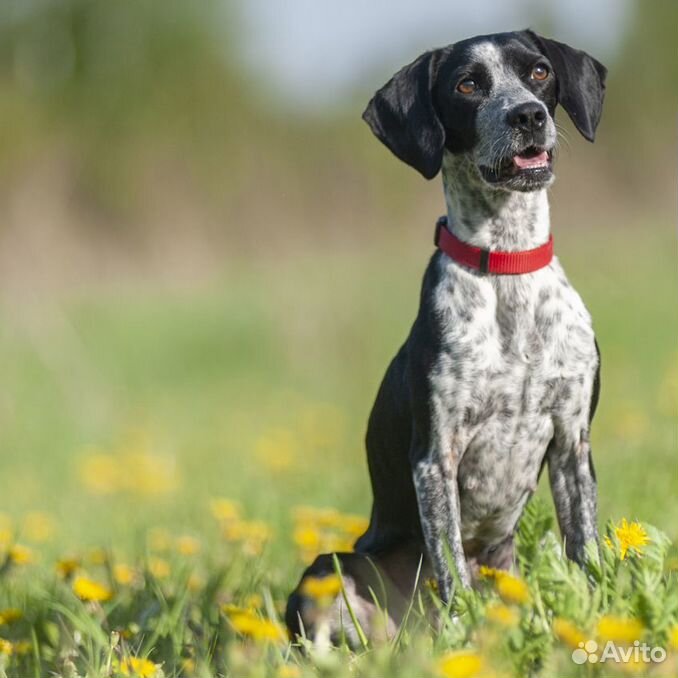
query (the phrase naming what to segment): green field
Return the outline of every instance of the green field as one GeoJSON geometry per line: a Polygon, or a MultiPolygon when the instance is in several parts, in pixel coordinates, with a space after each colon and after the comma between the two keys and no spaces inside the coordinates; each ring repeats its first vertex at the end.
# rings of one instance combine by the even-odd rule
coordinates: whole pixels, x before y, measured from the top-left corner
{"type": "MultiPolygon", "coordinates": [[[[477,638],[447,627],[438,635],[417,632],[401,641],[402,659],[380,646],[354,660],[345,649],[305,662],[283,645],[240,640],[221,611],[223,604],[241,604],[253,592],[263,595],[264,617],[279,610],[304,565],[294,541],[294,507],[327,507],[364,517],[369,512],[370,494],[362,441],[368,411],[386,365],[404,337],[415,314],[421,275],[430,250],[428,233],[411,244],[392,243],[378,253],[347,250],[314,252],[232,265],[215,285],[181,291],[119,287],[56,298],[12,298],[0,311],[0,445],[4,461],[0,485],[0,548],[10,555],[1,571],[0,608],[23,609],[23,619],[0,626],[0,636],[15,642],[15,652],[1,656],[8,675],[85,675],[107,675],[130,670],[114,658],[131,654],[147,655],[169,675],[349,675],[434,675],[431,661],[448,647],[478,646],[477,638]],[[112,599],[102,604],[80,602],[71,591],[72,579],[55,574],[55,561],[68,557],[79,563],[78,573],[115,588],[112,599]],[[238,522],[225,522],[215,498],[228,498],[241,506],[238,522]],[[123,631],[119,644],[111,651],[111,631],[123,631]],[[13,551],[17,542],[31,552],[13,551]]],[[[601,403],[592,433],[600,495],[600,520],[642,520],[678,540],[677,410],[678,406],[678,276],[675,233],[660,224],[633,224],[626,227],[556,232],[557,252],[592,313],[603,358],[601,403]]],[[[662,628],[678,614],[678,604],[662,611],[662,628]]],[[[562,675],[594,675],[569,663],[562,675]]],[[[623,613],[621,598],[609,608],[623,613]]],[[[539,490],[550,503],[546,486],[539,490]]]]}

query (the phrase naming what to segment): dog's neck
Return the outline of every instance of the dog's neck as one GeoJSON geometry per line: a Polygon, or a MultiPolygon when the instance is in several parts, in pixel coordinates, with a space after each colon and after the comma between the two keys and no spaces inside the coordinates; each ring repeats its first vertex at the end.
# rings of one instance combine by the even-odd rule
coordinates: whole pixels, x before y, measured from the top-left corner
{"type": "Polygon", "coordinates": [[[442,173],[449,228],[459,239],[472,245],[493,250],[511,251],[532,249],[548,241],[550,230],[549,208],[546,189],[529,192],[508,191],[490,188],[481,178],[472,160],[467,155],[456,155],[446,152],[443,160],[442,173]]]}

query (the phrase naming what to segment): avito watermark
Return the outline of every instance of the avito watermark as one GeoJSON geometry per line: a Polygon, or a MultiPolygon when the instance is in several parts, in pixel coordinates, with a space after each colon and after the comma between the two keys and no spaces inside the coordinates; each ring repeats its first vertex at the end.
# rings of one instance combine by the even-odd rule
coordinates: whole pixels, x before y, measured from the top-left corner
{"type": "Polygon", "coordinates": [[[659,646],[654,647],[636,640],[632,645],[618,645],[609,640],[603,647],[599,654],[599,644],[593,640],[579,643],[579,648],[574,650],[572,654],[572,661],[577,664],[614,662],[619,663],[662,663],[668,657],[665,649],[659,646]]]}

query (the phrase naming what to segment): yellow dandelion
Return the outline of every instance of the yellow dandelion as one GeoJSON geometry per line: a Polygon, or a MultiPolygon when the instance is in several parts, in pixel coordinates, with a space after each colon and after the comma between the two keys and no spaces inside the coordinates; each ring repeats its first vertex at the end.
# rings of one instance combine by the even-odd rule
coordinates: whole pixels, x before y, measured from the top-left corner
{"type": "Polygon", "coordinates": [[[321,534],[316,527],[309,525],[303,525],[295,529],[293,536],[295,544],[300,548],[304,550],[310,550],[318,552],[320,547],[321,539],[321,534]]]}
{"type": "Polygon", "coordinates": [[[97,602],[106,602],[112,598],[113,593],[110,588],[103,584],[82,576],[75,578],[72,587],[73,591],[77,597],[84,601],[97,602]]]}
{"type": "Polygon", "coordinates": [[[553,631],[555,636],[563,643],[572,649],[576,649],[583,646],[581,644],[585,643],[589,637],[571,621],[563,618],[558,617],[553,620],[553,631]]]}
{"type": "Polygon", "coordinates": [[[267,524],[262,521],[250,521],[243,524],[245,537],[242,545],[243,551],[249,555],[259,555],[274,533],[271,528],[267,524]]]}
{"type": "Polygon", "coordinates": [[[263,597],[258,593],[252,593],[245,597],[244,602],[244,606],[248,609],[256,610],[262,608],[264,604],[263,597]]]}
{"type": "Polygon", "coordinates": [[[307,565],[311,564],[315,559],[318,554],[318,550],[303,550],[303,549],[298,552],[298,556],[301,562],[307,565]]]}
{"type": "Polygon", "coordinates": [[[177,537],[176,546],[179,553],[184,556],[192,556],[198,554],[201,548],[201,543],[197,538],[189,535],[184,535],[177,537]]]}
{"type": "MultiPolygon", "coordinates": [[[[623,561],[630,551],[635,554],[641,555],[644,548],[650,541],[646,531],[640,523],[636,522],[629,523],[624,517],[619,524],[614,527],[614,533],[619,544],[620,550],[620,557],[623,561]]],[[[606,536],[606,543],[609,547],[613,547],[611,540],[606,536]]]]}
{"type": "Polygon", "coordinates": [[[263,541],[269,540],[273,534],[271,527],[262,521],[250,521],[248,528],[248,537],[263,541]]]}
{"type": "Polygon", "coordinates": [[[678,650],[678,623],[670,629],[669,634],[669,642],[672,647],[676,650],[678,650]]]}
{"type": "Polygon", "coordinates": [[[121,661],[119,667],[120,673],[126,676],[133,676],[137,678],[151,678],[157,674],[161,666],[146,658],[130,657],[121,661]]]}
{"type": "Polygon", "coordinates": [[[23,618],[23,613],[20,609],[16,608],[8,608],[0,611],[0,625],[8,625],[13,623],[23,618]]]}
{"type": "Polygon", "coordinates": [[[190,657],[181,659],[181,665],[182,673],[186,675],[192,675],[195,671],[196,667],[196,663],[194,659],[190,657]]]}
{"type": "Polygon", "coordinates": [[[65,557],[58,560],[55,564],[55,568],[59,576],[65,579],[67,579],[74,575],[80,567],[80,559],[75,557],[65,557]]]}
{"type": "Polygon", "coordinates": [[[306,505],[297,505],[291,511],[294,522],[312,524],[316,519],[318,510],[314,507],[306,505]]]}
{"type": "Polygon", "coordinates": [[[340,576],[336,574],[331,574],[323,577],[306,577],[303,582],[301,588],[301,592],[305,595],[316,600],[334,599],[341,591],[342,587],[342,582],[340,576]]]}
{"type": "Polygon", "coordinates": [[[362,516],[347,514],[341,516],[339,524],[340,529],[349,535],[357,538],[363,534],[367,529],[369,525],[369,520],[362,516]]]}
{"type": "Polygon", "coordinates": [[[503,571],[483,565],[481,565],[479,569],[479,575],[484,578],[489,579],[494,579],[499,575],[503,573],[503,571]]]}
{"type": "Polygon", "coordinates": [[[440,658],[436,665],[438,673],[447,678],[474,678],[480,675],[484,663],[481,657],[477,653],[469,651],[458,651],[449,653],[440,658]]]}
{"type": "Polygon", "coordinates": [[[632,618],[628,618],[611,615],[607,615],[600,618],[597,625],[597,637],[603,641],[612,641],[620,643],[631,644],[635,641],[641,638],[644,632],[644,626],[639,620],[632,618]]]}
{"type": "Polygon", "coordinates": [[[321,551],[326,552],[332,552],[336,553],[343,552],[353,552],[354,539],[346,537],[342,535],[332,534],[328,534],[323,536],[321,543],[321,551]]]}
{"type": "Polygon", "coordinates": [[[495,583],[497,592],[504,602],[507,603],[521,605],[530,602],[530,594],[526,583],[521,579],[506,572],[502,572],[496,575],[495,583]]]}
{"type": "Polygon", "coordinates": [[[278,668],[277,675],[276,673],[277,678],[300,678],[301,674],[299,667],[289,664],[284,664],[278,668]]]}
{"type": "Polygon", "coordinates": [[[253,611],[245,609],[235,605],[226,604],[222,608],[233,627],[237,631],[245,635],[250,635],[256,627],[259,619],[253,611]]]}
{"type": "Polygon", "coordinates": [[[23,520],[22,530],[22,534],[30,541],[38,543],[42,543],[47,541],[53,536],[56,529],[56,524],[53,518],[49,514],[39,511],[34,511],[26,514],[23,520]]]}
{"type": "Polygon", "coordinates": [[[241,512],[240,506],[237,502],[224,498],[215,498],[210,501],[210,510],[215,519],[221,522],[227,522],[239,519],[241,512]]]}
{"type": "Polygon", "coordinates": [[[146,435],[128,442],[120,448],[112,452],[103,452],[98,449],[88,449],[80,462],[78,470],[81,482],[90,493],[104,495],[125,491],[152,496],[169,493],[175,490],[179,481],[176,465],[172,459],[151,453],[149,437],[146,435]]]}
{"type": "Polygon", "coordinates": [[[107,563],[109,559],[109,554],[105,549],[100,547],[96,547],[89,550],[87,554],[87,560],[90,564],[95,565],[103,565],[107,563]]]}
{"type": "Polygon", "coordinates": [[[164,559],[156,557],[153,557],[148,559],[148,571],[157,579],[164,579],[169,577],[171,571],[169,563],[164,559]]]}
{"type": "Polygon", "coordinates": [[[29,653],[33,649],[33,645],[31,641],[27,640],[20,640],[15,642],[13,646],[13,650],[14,654],[19,655],[25,655],[29,653]]]}
{"type": "Polygon", "coordinates": [[[240,611],[227,614],[229,621],[234,629],[240,634],[251,638],[259,642],[277,642],[284,641],[286,637],[284,630],[278,623],[268,619],[262,619],[258,617],[251,611],[240,611]]]}
{"type": "Polygon", "coordinates": [[[273,642],[283,642],[287,640],[287,634],[282,626],[278,622],[266,619],[260,621],[259,627],[255,633],[255,638],[260,641],[273,642]]]}
{"type": "Polygon", "coordinates": [[[0,654],[10,656],[13,652],[13,644],[8,640],[0,638],[0,654]]]}
{"type": "Polygon", "coordinates": [[[495,603],[488,606],[486,613],[486,617],[489,622],[495,625],[509,628],[514,627],[519,623],[520,617],[515,609],[499,603],[495,603]]]}
{"type": "Polygon", "coordinates": [[[339,528],[342,520],[342,515],[336,508],[324,508],[318,510],[316,519],[319,526],[327,528],[339,528]]]}
{"type": "Polygon", "coordinates": [[[237,605],[233,603],[225,603],[221,605],[221,611],[227,616],[231,616],[239,614],[249,614],[253,613],[253,610],[237,605]]]}
{"type": "Polygon", "coordinates": [[[8,551],[8,558],[11,563],[15,565],[27,565],[33,563],[35,559],[35,557],[31,549],[26,546],[17,543],[11,546],[8,551]]]}
{"type": "Polygon", "coordinates": [[[122,586],[128,586],[134,583],[137,577],[136,571],[130,566],[124,563],[116,563],[112,569],[113,577],[116,583],[122,586]]]}
{"type": "Polygon", "coordinates": [[[247,522],[243,520],[234,520],[223,526],[222,533],[223,538],[230,542],[236,542],[241,541],[245,537],[247,529],[247,522]]]}

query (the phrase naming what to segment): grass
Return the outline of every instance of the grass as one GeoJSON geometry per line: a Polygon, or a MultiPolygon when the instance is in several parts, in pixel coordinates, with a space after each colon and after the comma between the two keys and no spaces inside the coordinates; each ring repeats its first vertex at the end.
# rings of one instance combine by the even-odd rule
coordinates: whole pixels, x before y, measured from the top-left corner
{"type": "MultiPolygon", "coordinates": [[[[361,435],[384,366],[406,334],[416,308],[419,282],[429,248],[422,238],[412,248],[394,244],[379,252],[310,253],[235,266],[215,288],[181,293],[120,288],[60,301],[28,300],[3,306],[0,333],[0,447],[2,455],[0,538],[29,546],[31,563],[6,565],[0,587],[0,608],[22,608],[23,620],[0,627],[0,637],[24,643],[3,664],[8,675],[104,675],[144,670],[124,663],[129,655],[147,656],[168,675],[344,675],[350,666],[359,675],[422,675],[435,672],[435,658],[452,648],[484,646],[483,621],[497,594],[492,591],[459,603],[464,624],[403,634],[398,651],[380,646],[357,658],[344,649],[303,662],[283,644],[241,640],[222,608],[225,603],[241,606],[256,592],[259,618],[275,618],[314,544],[294,544],[294,506],[330,507],[345,514],[367,516],[371,499],[361,435]],[[82,602],[72,593],[73,576],[57,576],[54,562],[71,555],[80,565],[79,573],[112,589],[111,600],[82,602]],[[221,496],[238,503],[240,518],[226,524],[212,500],[221,496]]],[[[561,260],[592,312],[603,357],[602,400],[592,434],[600,494],[601,524],[624,517],[653,525],[675,542],[678,538],[676,423],[678,376],[675,237],[669,229],[645,225],[584,233],[556,232],[561,260]]],[[[523,572],[537,607],[519,607],[510,659],[525,671],[537,660],[552,667],[565,656],[561,675],[591,675],[573,665],[545,627],[556,613],[592,629],[600,614],[641,616],[653,641],[666,643],[670,620],[676,623],[675,574],[656,574],[671,567],[671,556],[663,557],[660,534],[649,528],[654,556],[611,562],[598,578],[612,590],[603,603],[582,583],[582,575],[552,555],[532,574],[523,572]],[[631,596],[639,580],[654,587],[649,602],[631,596]],[[548,599],[551,586],[577,591],[575,598],[548,599]],[[585,616],[575,602],[590,605],[585,616]]],[[[331,550],[353,536],[333,526],[330,512],[315,546],[331,550]]],[[[547,489],[540,487],[545,506],[550,507],[547,489]]]]}

